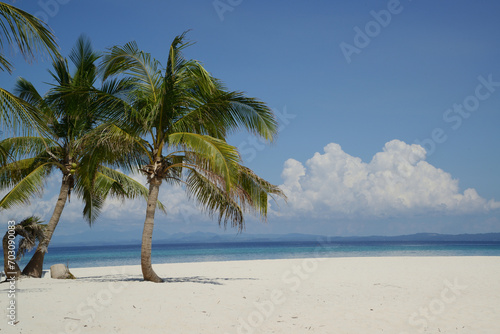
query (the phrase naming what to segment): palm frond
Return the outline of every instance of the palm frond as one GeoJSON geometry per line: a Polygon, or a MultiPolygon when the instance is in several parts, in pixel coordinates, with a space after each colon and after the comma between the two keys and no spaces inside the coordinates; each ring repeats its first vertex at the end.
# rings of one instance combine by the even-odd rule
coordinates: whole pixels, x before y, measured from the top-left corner
{"type": "Polygon", "coordinates": [[[45,153],[35,157],[23,159],[10,162],[0,167],[0,189],[3,190],[13,187],[19,182],[26,177],[35,169],[42,164],[48,163],[50,161],[45,153]]]}
{"type": "Polygon", "coordinates": [[[114,46],[104,55],[101,69],[104,81],[113,75],[122,74],[129,75],[140,89],[141,93],[154,98],[159,92],[157,90],[161,82],[161,71],[160,73],[161,64],[148,53],[140,51],[136,42],[129,42],[122,47],[118,46],[114,46]]]}
{"type": "Polygon", "coordinates": [[[268,201],[269,197],[274,198],[276,196],[286,199],[286,196],[279,187],[270,183],[257,175],[250,169],[244,166],[240,166],[238,173],[238,181],[232,193],[237,194],[241,204],[242,203],[252,211],[257,212],[262,219],[267,219],[268,201]]]}
{"type": "Polygon", "coordinates": [[[38,133],[44,134],[47,130],[47,120],[41,112],[34,106],[20,98],[7,91],[0,87],[0,126],[16,134],[20,133],[26,135],[38,133]]]}
{"type": "Polygon", "coordinates": [[[247,97],[241,92],[228,92],[218,89],[211,92],[204,91],[198,84],[195,90],[189,92],[190,95],[189,100],[191,105],[191,109],[175,122],[174,128],[179,131],[185,131],[189,129],[195,130],[199,133],[205,133],[215,137],[224,138],[229,134],[237,130],[245,130],[266,140],[273,141],[277,133],[278,125],[277,121],[271,109],[264,103],[256,99],[247,97]]]}
{"type": "Polygon", "coordinates": [[[41,242],[45,237],[44,233],[46,226],[40,218],[36,216],[31,216],[24,219],[20,222],[14,226],[14,230],[17,235],[21,236],[17,249],[16,257],[16,261],[19,261],[25,254],[27,252],[31,251],[37,244],[37,242],[41,242]]]}
{"type": "Polygon", "coordinates": [[[239,162],[240,162],[240,157],[237,149],[226,142],[209,136],[186,132],[182,133],[175,133],[168,136],[168,142],[174,147],[181,147],[189,150],[199,156],[203,157],[206,163],[205,168],[217,173],[223,177],[226,183],[227,188],[229,189],[233,183],[232,178],[239,162]]]}
{"type": "Polygon", "coordinates": [[[22,99],[27,103],[31,105],[40,109],[47,107],[45,102],[42,97],[38,92],[31,82],[23,78],[18,78],[15,85],[14,92],[18,97],[22,99]]]}
{"type": "Polygon", "coordinates": [[[49,72],[58,85],[61,86],[69,85],[70,84],[72,80],[67,59],[60,57],[56,59],[55,59],[52,64],[52,70],[49,70],[49,72]]]}
{"type": "Polygon", "coordinates": [[[92,86],[97,78],[97,70],[96,61],[101,57],[98,53],[94,51],[89,38],[84,35],[81,35],[72,49],[69,56],[70,59],[76,68],[76,70],[73,76],[73,82],[78,86],[92,86]]]}
{"type": "Polygon", "coordinates": [[[145,140],[134,134],[135,129],[127,129],[112,123],[106,123],[98,126],[84,136],[75,141],[75,145],[80,148],[80,154],[91,157],[95,160],[98,160],[101,165],[111,165],[118,166],[128,172],[133,171],[137,171],[137,167],[148,163],[152,158],[148,155],[149,151],[149,144],[145,140]]]}
{"type": "Polygon", "coordinates": [[[213,182],[217,175],[212,173],[212,179],[195,170],[191,170],[186,180],[186,190],[189,198],[193,199],[198,203],[199,203],[202,209],[211,216],[218,214],[218,222],[226,227],[228,222],[230,222],[232,227],[236,227],[241,231],[244,227],[244,211],[240,205],[224,190],[226,189],[217,186],[217,182],[213,182]]]}
{"type": "Polygon", "coordinates": [[[39,156],[44,152],[50,151],[51,153],[56,152],[59,147],[58,143],[50,138],[45,138],[29,136],[25,136],[21,137],[13,137],[5,139],[0,142],[0,151],[4,153],[9,160],[14,161],[31,157],[35,157],[39,156]]]}
{"type": "Polygon", "coordinates": [[[83,212],[82,213],[85,220],[89,225],[93,225],[97,219],[101,212],[104,205],[105,198],[101,196],[96,192],[91,189],[84,188],[77,192],[84,204],[83,212]]]}
{"type": "MultiPolygon", "coordinates": [[[[27,60],[32,60],[37,52],[46,53],[53,55],[59,55],[53,33],[49,30],[48,26],[36,17],[24,11],[4,2],[0,2],[0,30],[3,34],[0,44],[0,49],[4,49],[4,43],[11,45],[15,45],[27,60]]],[[[1,53],[0,56],[0,70],[12,72],[12,64],[7,61],[1,53]]]]}
{"type": "MultiPolygon", "coordinates": [[[[0,201],[0,209],[9,209],[18,205],[29,204],[30,198],[36,195],[41,195],[43,192],[44,181],[52,169],[50,163],[44,163],[35,167],[14,186],[0,201]]],[[[3,174],[0,178],[3,180],[3,174]]]]}

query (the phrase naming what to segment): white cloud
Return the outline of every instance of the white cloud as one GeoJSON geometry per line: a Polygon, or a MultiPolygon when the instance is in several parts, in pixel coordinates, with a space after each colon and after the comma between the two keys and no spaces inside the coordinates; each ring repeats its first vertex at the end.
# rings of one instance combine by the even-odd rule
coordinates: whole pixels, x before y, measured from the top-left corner
{"type": "MultiPolygon", "coordinates": [[[[187,198],[185,190],[181,187],[168,184],[164,182],[160,187],[159,200],[163,203],[166,208],[168,220],[188,222],[194,219],[199,219],[201,215],[200,209],[197,208],[195,203],[187,198]]],[[[102,211],[104,219],[121,220],[132,220],[140,222],[142,224],[145,218],[146,210],[146,201],[142,198],[138,198],[134,200],[122,200],[108,198],[102,211]]],[[[137,181],[148,187],[145,176],[139,174],[129,175],[137,181]]],[[[162,217],[162,213],[157,209],[155,217],[162,217]]]]}
{"type": "Polygon", "coordinates": [[[426,153],[422,147],[414,144],[410,145],[398,140],[394,140],[385,144],[382,152],[378,152],[369,163],[345,153],[338,144],[330,143],[324,149],[324,154],[317,153],[304,164],[294,159],[286,160],[282,176],[284,183],[281,187],[288,197],[289,208],[285,210],[287,215],[305,215],[317,218],[342,217],[350,218],[363,217],[385,217],[434,213],[443,214],[456,214],[481,213],[500,208],[500,202],[488,201],[478,195],[475,189],[467,189],[461,194],[458,181],[449,174],[425,161],[426,153]]]}
{"type": "MultiPolygon", "coordinates": [[[[166,183],[163,183],[160,189],[159,199],[166,207],[167,213],[167,217],[159,211],[156,212],[156,218],[160,220],[168,219],[169,222],[173,222],[187,224],[192,224],[196,222],[205,222],[210,219],[197,206],[195,202],[187,198],[185,190],[179,186],[173,186],[166,183]]],[[[35,197],[30,200],[31,204],[19,206],[6,210],[0,211],[0,227],[10,219],[18,221],[31,215],[35,215],[39,216],[46,222],[48,222],[53,212],[58,196],[61,179],[60,173],[54,173],[47,180],[43,195],[42,197],[35,197]]],[[[128,226],[137,225],[142,225],[144,221],[146,212],[146,201],[142,198],[137,198],[133,200],[124,200],[113,198],[108,198],[96,223],[99,224],[123,224],[128,226]]],[[[87,223],[83,221],[82,210],[83,212],[83,203],[78,198],[75,193],[71,197],[71,202],[66,202],[61,218],[60,222],[77,223],[86,228],[87,223]]],[[[130,176],[147,187],[146,178],[139,174],[134,174],[130,176]]],[[[7,194],[9,190],[0,191],[0,199],[7,194]]]]}
{"type": "MultiPolygon", "coordinates": [[[[284,182],[281,186],[288,197],[288,205],[279,204],[279,208],[268,224],[260,224],[251,216],[247,217],[247,230],[256,233],[282,233],[287,232],[350,235],[381,233],[398,234],[427,231],[448,232],[447,228],[453,225],[455,232],[480,232],[498,230],[498,218],[482,224],[481,219],[459,223],[459,214],[484,214],[500,208],[500,203],[480,197],[474,189],[460,190],[458,179],[426,162],[426,151],[420,146],[407,144],[396,139],[385,145],[368,163],[343,151],[338,144],[332,143],[326,146],[323,153],[315,153],[305,164],[293,159],[286,160],[282,175],[284,182]]],[[[164,183],[161,188],[159,198],[167,206],[167,216],[157,212],[156,216],[155,233],[189,232],[208,229],[219,231],[216,222],[201,211],[194,202],[187,199],[184,189],[164,183]]],[[[145,217],[146,205],[144,199],[123,201],[108,199],[96,226],[98,228],[122,231],[132,231],[135,237],[140,232],[145,217]]],[[[18,220],[33,213],[41,215],[47,222],[51,215],[56,201],[60,183],[60,175],[55,174],[48,179],[45,196],[33,199],[32,205],[0,212],[0,228],[9,218],[18,220]]],[[[81,215],[83,207],[81,202],[73,195],[72,202],[66,204],[57,235],[70,234],[89,230],[81,215]]],[[[137,180],[146,186],[146,179],[140,175],[132,175],[137,180]]]]}

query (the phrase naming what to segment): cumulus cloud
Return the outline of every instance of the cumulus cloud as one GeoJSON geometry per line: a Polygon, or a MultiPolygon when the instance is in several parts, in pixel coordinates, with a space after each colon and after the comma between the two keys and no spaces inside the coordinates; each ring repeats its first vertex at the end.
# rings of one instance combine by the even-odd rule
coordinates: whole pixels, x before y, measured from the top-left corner
{"type": "Polygon", "coordinates": [[[474,188],[460,192],[458,180],[453,178],[450,174],[426,162],[426,150],[417,144],[410,145],[398,140],[394,140],[385,144],[383,150],[375,155],[369,163],[363,162],[360,158],[351,156],[343,151],[340,145],[333,143],[326,145],[323,154],[317,153],[304,164],[294,159],[287,160],[282,173],[283,183],[282,188],[288,197],[289,209],[287,215],[305,214],[315,218],[340,217],[386,217],[413,214],[457,214],[480,213],[500,208],[500,203],[480,197],[474,188]]]}

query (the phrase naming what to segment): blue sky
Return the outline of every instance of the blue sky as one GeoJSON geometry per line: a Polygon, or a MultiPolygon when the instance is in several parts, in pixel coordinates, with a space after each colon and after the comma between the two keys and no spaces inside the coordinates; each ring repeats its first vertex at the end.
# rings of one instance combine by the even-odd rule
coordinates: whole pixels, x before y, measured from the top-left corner
{"type": "MultiPolygon", "coordinates": [[[[499,2],[403,0],[399,1],[248,1],[242,0],[196,1],[135,1],[17,0],[16,5],[46,20],[56,34],[63,55],[67,55],[80,34],[88,35],[98,50],[133,40],[159,60],[165,62],[167,49],[173,37],[191,28],[188,37],[197,43],[186,50],[187,57],[200,60],[210,72],[225,82],[230,89],[245,91],[248,95],[262,99],[277,112],[282,126],[277,142],[267,147],[243,134],[231,137],[231,144],[239,146],[246,164],[260,175],[286,189],[290,199],[288,204],[272,205],[268,223],[263,224],[250,217],[247,222],[247,233],[284,233],[293,232],[337,235],[398,234],[420,232],[461,233],[500,232],[500,181],[498,171],[500,167],[500,69],[499,2]]],[[[89,230],[80,217],[81,205],[73,200],[66,208],[55,238],[91,238],[97,234],[111,232],[123,238],[139,238],[144,217],[143,203],[110,203],[109,208],[93,228],[89,230]]],[[[170,208],[168,217],[158,214],[155,236],[177,232],[220,231],[215,222],[198,213],[198,209],[183,198],[181,190],[162,187],[162,197],[170,208]]],[[[28,78],[42,91],[47,88],[49,62],[41,60],[27,65],[21,57],[10,54],[17,70],[11,75],[1,73],[0,86],[11,90],[17,76],[28,78]]],[[[55,175],[47,184],[47,191],[43,198],[34,200],[30,207],[2,213],[2,221],[11,218],[19,219],[32,212],[43,214],[48,221],[60,179],[55,175]]]]}

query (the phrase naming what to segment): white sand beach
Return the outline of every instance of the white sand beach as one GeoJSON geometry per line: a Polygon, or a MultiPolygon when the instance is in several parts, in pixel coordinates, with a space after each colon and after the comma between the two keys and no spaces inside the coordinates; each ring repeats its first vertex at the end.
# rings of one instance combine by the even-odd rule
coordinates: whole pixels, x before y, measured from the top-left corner
{"type": "Polygon", "coordinates": [[[256,333],[388,333],[392,334],[433,333],[500,333],[500,257],[388,257],[384,258],[349,258],[270,260],[173,264],[154,265],[156,272],[167,281],[163,285],[141,281],[140,266],[132,266],[71,269],[77,280],[33,279],[24,278],[17,283],[15,293],[17,322],[15,327],[8,325],[9,283],[0,284],[0,301],[3,316],[0,325],[0,333],[256,333]]]}

